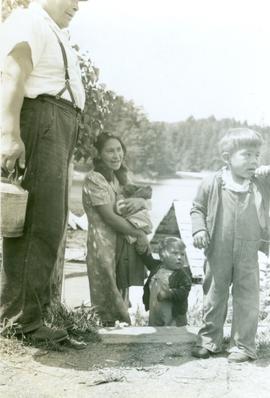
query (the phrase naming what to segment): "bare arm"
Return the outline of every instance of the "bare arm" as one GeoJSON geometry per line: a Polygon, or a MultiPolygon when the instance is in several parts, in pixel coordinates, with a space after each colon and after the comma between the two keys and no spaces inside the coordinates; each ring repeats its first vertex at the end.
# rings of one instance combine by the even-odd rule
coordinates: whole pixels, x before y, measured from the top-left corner
{"type": "Polygon", "coordinates": [[[133,236],[137,238],[136,245],[138,252],[142,253],[149,252],[150,248],[147,236],[143,231],[134,227],[127,221],[122,217],[115,213],[111,204],[96,206],[98,212],[104,221],[106,223],[112,227],[116,231],[125,235],[129,235],[133,236]]]}
{"type": "Polygon", "coordinates": [[[30,46],[25,42],[17,44],[7,57],[3,70],[2,77],[2,86],[1,115],[2,121],[1,154],[1,167],[10,172],[14,169],[15,162],[18,159],[20,167],[24,168],[25,154],[25,150],[20,133],[20,115],[24,97],[24,86],[25,82],[33,68],[32,64],[31,51],[30,46]]]}

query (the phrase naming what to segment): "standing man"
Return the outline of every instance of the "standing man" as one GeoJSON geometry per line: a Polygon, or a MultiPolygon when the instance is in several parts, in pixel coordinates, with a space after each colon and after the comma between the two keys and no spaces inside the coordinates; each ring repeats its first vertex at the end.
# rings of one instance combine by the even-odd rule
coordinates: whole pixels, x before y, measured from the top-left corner
{"type": "Polygon", "coordinates": [[[1,143],[1,167],[4,172],[11,173],[17,165],[25,171],[22,185],[29,193],[24,234],[20,238],[3,238],[3,263],[1,271],[0,312],[1,327],[3,334],[8,326],[14,326],[17,334],[23,334],[33,341],[49,340],[57,342],[67,339],[67,331],[50,329],[43,324],[43,311],[50,301],[50,280],[57,258],[57,254],[65,229],[68,207],[68,170],[77,137],[80,114],[84,107],[85,95],[77,56],[70,44],[65,30],[78,10],[78,0],[33,0],[28,9],[16,9],[2,26],[0,51],[2,136],[1,143]]]}

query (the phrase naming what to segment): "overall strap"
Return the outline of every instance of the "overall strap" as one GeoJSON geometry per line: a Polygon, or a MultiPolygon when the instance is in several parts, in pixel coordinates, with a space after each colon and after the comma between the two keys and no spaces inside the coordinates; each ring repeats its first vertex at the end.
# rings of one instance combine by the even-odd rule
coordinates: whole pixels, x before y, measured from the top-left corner
{"type": "Polygon", "coordinates": [[[65,72],[65,87],[59,91],[56,95],[56,98],[61,98],[62,94],[67,90],[69,93],[71,99],[72,105],[75,107],[73,108],[77,108],[77,106],[75,100],[70,84],[70,78],[68,70],[68,62],[66,52],[63,44],[54,30],[52,28],[52,30],[56,36],[58,42],[60,46],[64,64],[65,72]]]}

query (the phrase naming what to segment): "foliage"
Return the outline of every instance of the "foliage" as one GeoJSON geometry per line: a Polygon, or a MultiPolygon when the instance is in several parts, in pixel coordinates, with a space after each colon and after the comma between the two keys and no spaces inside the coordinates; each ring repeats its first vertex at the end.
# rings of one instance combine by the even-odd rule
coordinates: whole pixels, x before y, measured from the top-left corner
{"type": "Polygon", "coordinates": [[[94,153],[93,143],[98,135],[104,128],[104,123],[106,115],[110,112],[110,108],[116,96],[112,91],[108,90],[105,86],[98,83],[98,76],[99,72],[90,59],[87,54],[80,54],[78,48],[76,47],[80,61],[80,65],[82,72],[82,78],[86,95],[86,100],[84,112],[82,120],[80,124],[80,131],[75,153],[75,161],[79,162],[80,161],[84,163],[91,163],[94,153]]]}
{"type": "Polygon", "coordinates": [[[143,143],[140,138],[149,125],[149,121],[141,108],[135,106],[134,101],[127,101],[121,96],[115,96],[114,100],[111,105],[110,113],[106,115],[104,126],[105,130],[120,137],[127,146],[127,162],[131,170],[135,170],[138,172],[140,169],[139,163],[143,150],[143,143]]]}
{"type": "Polygon", "coordinates": [[[26,354],[27,350],[26,347],[28,346],[25,344],[25,340],[21,340],[17,339],[14,335],[12,335],[7,338],[0,336],[0,356],[3,360],[5,357],[16,356],[21,357],[26,354]]]}
{"type": "Polygon", "coordinates": [[[22,7],[27,7],[29,4],[31,0],[2,0],[2,11],[1,9],[2,20],[5,20],[12,10],[13,9],[19,6],[22,7]]]}
{"type": "MultiPolygon", "coordinates": [[[[232,127],[244,126],[253,128],[261,132],[265,138],[266,143],[264,147],[262,161],[266,164],[270,164],[270,127],[248,126],[246,122],[241,123],[233,119],[216,120],[214,116],[204,119],[195,120],[191,115],[187,120],[176,123],[150,122],[143,110],[130,101],[107,89],[105,85],[100,84],[98,80],[98,71],[87,54],[81,54],[76,46],[80,60],[83,82],[86,93],[86,102],[84,116],[80,126],[80,132],[75,154],[76,163],[91,165],[94,152],[93,144],[98,134],[104,130],[120,136],[128,148],[127,162],[131,170],[135,173],[152,177],[173,175],[178,170],[192,171],[215,170],[221,166],[217,148],[218,141],[223,133],[228,129],[232,127]]],[[[30,0],[4,0],[2,5],[3,15],[7,15],[14,6],[26,6],[30,0]]]]}
{"type": "MultiPolygon", "coordinates": [[[[101,326],[101,322],[96,312],[94,307],[82,305],[73,309],[68,308],[59,302],[55,302],[50,305],[45,313],[44,312],[45,317],[44,321],[47,326],[51,328],[58,328],[67,330],[70,338],[74,338],[78,341],[91,342],[96,342],[101,340],[100,336],[97,329],[101,326]]],[[[0,355],[6,353],[12,352],[12,353],[16,352],[21,353],[24,345],[33,344],[28,340],[27,336],[22,334],[19,342],[16,337],[18,333],[18,329],[16,324],[11,324],[5,329],[5,333],[0,338],[0,355]]],[[[45,342],[48,348],[55,349],[62,349],[59,345],[52,342],[45,342]]],[[[40,345],[44,345],[42,342],[40,345]]]]}
{"type": "MultiPolygon", "coordinates": [[[[204,170],[216,170],[221,167],[222,163],[219,156],[218,149],[218,143],[222,135],[230,128],[243,126],[252,128],[262,133],[265,140],[265,144],[262,151],[262,164],[270,164],[270,127],[248,126],[246,122],[241,123],[233,119],[227,119],[217,120],[212,116],[206,119],[201,119],[197,120],[191,117],[184,121],[176,123],[154,122],[149,122],[146,118],[142,120],[138,126],[126,129],[124,136],[124,141],[129,151],[128,162],[129,166],[135,173],[140,174],[147,175],[151,177],[165,177],[170,175],[174,175],[177,170],[198,172],[204,170]]],[[[114,130],[117,131],[117,126],[124,126],[126,114],[122,114],[120,122],[114,126],[114,130]]]]}
{"type": "Polygon", "coordinates": [[[263,163],[270,163],[270,128],[264,128],[257,126],[248,126],[247,123],[241,123],[232,119],[225,119],[218,121],[212,116],[207,119],[196,120],[192,117],[191,117],[185,121],[174,124],[167,124],[168,131],[167,138],[168,142],[173,143],[173,154],[172,158],[176,160],[176,169],[179,170],[196,171],[207,170],[217,170],[222,164],[218,151],[218,143],[222,135],[230,128],[243,126],[252,128],[262,133],[265,139],[265,145],[263,149],[263,154],[262,159],[263,163]]]}
{"type": "Polygon", "coordinates": [[[50,327],[63,328],[68,330],[70,336],[74,337],[79,340],[89,341],[99,341],[100,337],[98,333],[98,328],[100,325],[100,321],[94,308],[89,306],[81,305],[80,307],[73,309],[69,309],[64,305],[60,303],[55,303],[50,306],[47,311],[45,319],[45,323],[50,327]]]}

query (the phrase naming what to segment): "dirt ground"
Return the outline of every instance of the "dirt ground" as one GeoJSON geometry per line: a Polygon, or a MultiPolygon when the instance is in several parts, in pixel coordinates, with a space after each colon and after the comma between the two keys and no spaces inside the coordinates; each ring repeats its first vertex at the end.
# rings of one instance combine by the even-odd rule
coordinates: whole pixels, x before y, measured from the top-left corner
{"type": "MultiPolygon", "coordinates": [[[[270,398],[270,346],[269,342],[270,326],[269,309],[270,305],[269,294],[269,273],[265,272],[268,276],[263,284],[264,306],[267,310],[265,314],[265,333],[261,335],[258,360],[241,364],[229,364],[225,353],[205,360],[198,360],[192,357],[190,353],[195,337],[195,330],[188,334],[189,338],[175,338],[172,342],[169,329],[161,339],[147,336],[140,340],[110,339],[104,334],[100,342],[88,343],[84,350],[76,350],[66,347],[61,347],[61,351],[54,351],[43,348],[26,347],[15,341],[0,338],[0,397],[11,398],[82,398],[86,397],[97,398],[109,397],[130,398],[218,398],[222,397],[237,398],[270,398]]],[[[75,247],[81,245],[81,237],[78,233],[68,237],[68,247],[75,247]]],[[[141,328],[145,332],[149,329],[141,328]]]]}
{"type": "Polygon", "coordinates": [[[172,335],[172,340],[168,332],[167,341],[157,342],[157,338],[146,337],[128,342],[124,339],[103,337],[101,342],[89,343],[85,350],[80,351],[69,348],[62,348],[62,352],[52,351],[42,348],[14,346],[10,354],[6,340],[0,339],[2,356],[0,366],[0,396],[7,398],[31,398],[70,397],[81,398],[88,397],[97,398],[101,397],[158,398],[173,397],[194,398],[217,398],[221,397],[240,398],[270,398],[270,346],[260,347],[258,360],[241,364],[229,364],[224,353],[205,360],[197,360],[191,357],[190,353],[191,347],[195,334],[185,332],[179,339],[172,335]]]}

